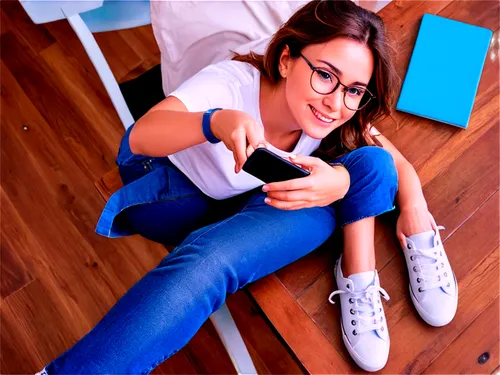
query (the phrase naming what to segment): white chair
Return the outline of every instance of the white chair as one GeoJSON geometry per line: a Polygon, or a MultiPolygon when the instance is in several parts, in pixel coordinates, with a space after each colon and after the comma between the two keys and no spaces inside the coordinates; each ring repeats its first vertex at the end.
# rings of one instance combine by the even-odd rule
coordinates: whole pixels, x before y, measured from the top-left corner
{"type": "MultiPolygon", "coordinates": [[[[100,77],[107,91],[125,129],[133,124],[134,120],[108,64],[92,33],[131,28],[150,24],[150,5],[149,0],[125,0],[115,1],[101,0],[79,1],[67,1],[21,0],[22,5],[29,16],[35,24],[50,22],[62,19],[67,19],[81,42],[100,77]]],[[[253,374],[257,373],[251,358],[226,304],[223,304],[219,310],[212,314],[210,318],[224,345],[237,372],[241,374],[253,374]]]]}

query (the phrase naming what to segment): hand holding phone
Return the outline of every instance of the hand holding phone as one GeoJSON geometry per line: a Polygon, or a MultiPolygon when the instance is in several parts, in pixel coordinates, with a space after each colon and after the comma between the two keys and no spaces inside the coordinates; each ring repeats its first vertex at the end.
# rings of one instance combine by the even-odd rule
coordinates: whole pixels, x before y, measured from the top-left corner
{"type": "Polygon", "coordinates": [[[265,148],[260,147],[256,149],[247,160],[243,166],[243,170],[266,183],[279,182],[309,176],[311,173],[290,162],[265,148]]]}
{"type": "Polygon", "coordinates": [[[235,163],[235,173],[239,173],[247,159],[247,150],[250,145],[253,148],[261,144],[267,144],[264,133],[264,129],[253,117],[246,113],[241,111],[224,109],[224,110],[215,111],[211,119],[210,127],[213,134],[216,138],[221,140],[229,150],[233,152],[235,163]]]}
{"type": "Polygon", "coordinates": [[[267,195],[265,203],[276,208],[286,210],[295,210],[316,207],[324,207],[344,197],[348,192],[350,185],[350,176],[348,170],[342,165],[332,166],[316,157],[296,155],[290,157],[291,163],[274,155],[270,155],[268,150],[260,149],[258,158],[260,167],[253,171],[254,166],[243,168],[267,183],[261,188],[267,195]],[[296,165],[307,167],[307,171],[296,165]],[[277,163],[277,168],[273,163],[277,163]]]}

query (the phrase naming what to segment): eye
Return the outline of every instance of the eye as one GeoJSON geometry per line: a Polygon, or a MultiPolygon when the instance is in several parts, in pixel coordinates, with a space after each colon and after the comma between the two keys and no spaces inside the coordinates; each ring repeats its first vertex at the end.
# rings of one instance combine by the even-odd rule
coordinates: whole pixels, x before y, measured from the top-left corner
{"type": "Polygon", "coordinates": [[[349,95],[356,96],[362,96],[365,92],[366,91],[362,89],[357,87],[348,87],[346,90],[349,95]]]}
{"type": "Polygon", "coordinates": [[[316,71],[319,76],[322,80],[328,81],[332,81],[332,77],[331,74],[325,71],[318,69],[316,71]]]}

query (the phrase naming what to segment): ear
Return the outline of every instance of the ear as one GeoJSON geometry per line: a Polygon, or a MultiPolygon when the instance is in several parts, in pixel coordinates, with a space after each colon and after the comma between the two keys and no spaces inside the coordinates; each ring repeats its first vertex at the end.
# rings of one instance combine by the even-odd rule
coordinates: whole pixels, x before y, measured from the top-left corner
{"type": "Polygon", "coordinates": [[[290,55],[290,50],[288,46],[286,44],[281,53],[279,61],[279,68],[280,74],[284,79],[287,76],[290,65],[290,60],[291,62],[290,55]]]}

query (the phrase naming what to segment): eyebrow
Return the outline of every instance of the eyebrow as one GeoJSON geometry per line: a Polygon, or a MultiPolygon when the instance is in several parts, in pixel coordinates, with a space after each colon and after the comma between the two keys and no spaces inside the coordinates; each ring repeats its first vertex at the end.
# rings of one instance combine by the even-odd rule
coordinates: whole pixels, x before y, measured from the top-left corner
{"type": "MultiPolygon", "coordinates": [[[[329,66],[337,75],[342,76],[342,72],[336,67],[330,63],[326,61],[322,60],[316,60],[323,63],[329,66]]],[[[356,81],[357,82],[353,82],[351,86],[362,86],[367,87],[367,84],[362,82],[356,81]]]]}

